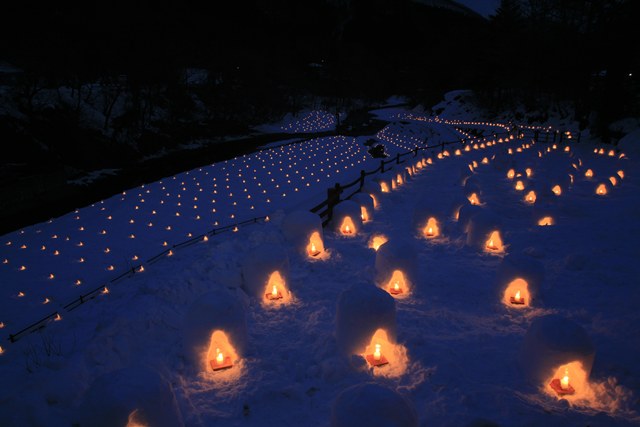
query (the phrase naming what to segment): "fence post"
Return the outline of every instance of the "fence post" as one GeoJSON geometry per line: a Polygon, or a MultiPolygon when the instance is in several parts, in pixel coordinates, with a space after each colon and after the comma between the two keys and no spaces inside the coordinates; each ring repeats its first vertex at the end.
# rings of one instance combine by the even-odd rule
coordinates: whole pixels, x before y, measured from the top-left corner
{"type": "Polygon", "coordinates": [[[417,146],[414,150],[414,157],[417,157],[418,153],[418,148],[417,146]]]}
{"type": "Polygon", "coordinates": [[[444,152],[444,141],[442,141],[441,144],[441,152],[444,152]]]}
{"type": "Polygon", "coordinates": [[[539,136],[539,130],[535,130],[534,135],[534,141],[537,142],[538,142],[539,136]]]}
{"type": "Polygon", "coordinates": [[[327,206],[327,211],[328,221],[331,221],[333,213],[333,208],[340,200],[340,194],[342,190],[339,183],[336,183],[335,187],[330,188],[328,189],[327,206]]]}
{"type": "Polygon", "coordinates": [[[556,142],[557,132],[558,131],[554,131],[553,136],[553,141],[551,142],[555,143],[556,142]]]}
{"type": "Polygon", "coordinates": [[[385,169],[384,171],[384,167],[385,163],[384,160],[381,160],[381,173],[384,173],[385,169]]]}
{"type": "Polygon", "coordinates": [[[396,158],[396,164],[400,164],[400,153],[397,153],[396,158]]]}
{"type": "Polygon", "coordinates": [[[564,132],[560,132],[559,141],[559,143],[562,143],[563,139],[564,132]]]}
{"type": "Polygon", "coordinates": [[[360,184],[359,188],[361,191],[363,187],[365,182],[365,171],[363,170],[361,170],[360,175],[360,184]]]}
{"type": "Polygon", "coordinates": [[[581,130],[578,134],[577,143],[580,143],[581,139],[581,130]]]}

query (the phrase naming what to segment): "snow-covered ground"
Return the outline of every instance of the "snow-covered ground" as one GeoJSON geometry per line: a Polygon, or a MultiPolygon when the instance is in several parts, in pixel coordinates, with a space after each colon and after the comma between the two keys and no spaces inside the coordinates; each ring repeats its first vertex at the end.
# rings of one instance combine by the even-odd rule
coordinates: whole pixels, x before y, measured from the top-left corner
{"type": "MultiPolygon", "coordinates": [[[[384,412],[395,421],[394,408],[412,407],[420,425],[638,425],[640,381],[638,326],[638,249],[640,204],[637,183],[640,136],[637,131],[620,143],[625,156],[594,153],[595,144],[541,145],[524,138],[454,153],[438,158],[435,151],[407,159],[394,173],[421,166],[391,193],[375,192],[378,207],[357,235],[346,236],[324,229],[324,252],[313,259],[298,251],[283,234],[288,212],[313,207],[336,182],[346,183],[380,162],[367,156],[363,143],[370,137],[328,137],[271,149],[164,179],[47,222],[2,236],[0,251],[0,321],[7,336],[50,312],[60,312],[61,319],[12,343],[3,339],[0,357],[0,424],[9,426],[130,425],[185,425],[189,426],[342,425],[340,419],[359,426],[362,412],[345,413],[351,395],[339,394],[353,385],[374,383],[405,397],[399,401],[374,387],[354,396],[362,407],[393,402],[384,412]],[[548,314],[557,314],[583,327],[596,350],[589,382],[580,384],[572,371],[577,394],[560,400],[546,382],[533,380],[520,352],[530,324],[548,314]],[[545,274],[528,307],[504,303],[503,259],[523,259],[545,274]],[[233,368],[214,372],[198,361],[197,332],[217,329],[225,330],[237,345],[222,349],[236,358],[233,368]],[[290,295],[276,302],[253,295],[247,281],[271,262],[283,272],[290,295]],[[386,329],[387,338],[376,337],[390,364],[372,369],[363,356],[373,353],[373,347],[345,354],[344,336],[355,336],[374,324],[386,329]],[[392,298],[384,289],[380,268],[398,256],[414,260],[409,291],[392,298]],[[270,219],[177,250],[151,265],[143,261],[170,246],[213,228],[268,214],[270,219]],[[108,286],[108,290],[70,312],[62,307],[68,301],[139,263],[145,271],[108,286]],[[488,224],[499,229],[505,249],[486,253],[473,237],[488,224]],[[399,243],[381,259],[370,242],[379,235],[399,243]],[[426,238],[422,230],[430,216],[436,217],[441,236],[426,238]],[[465,198],[474,191],[482,206],[472,207],[465,198]],[[341,341],[336,338],[338,302],[341,308],[341,341]],[[595,194],[601,182],[608,185],[607,195],[595,194]],[[550,190],[557,182],[564,187],[558,197],[550,190]],[[538,226],[540,219],[550,217],[554,225],[538,226]],[[536,193],[535,204],[525,201],[531,189],[536,193]],[[523,180],[525,191],[514,189],[516,180],[523,180]]],[[[392,123],[378,135],[391,155],[418,146],[425,137],[435,144],[461,134],[444,120],[411,120],[406,112],[387,110],[378,113],[394,122],[403,112],[403,123],[392,123]]],[[[476,125],[500,133],[502,126],[476,125]]],[[[574,337],[565,337],[570,354],[574,337]]]]}

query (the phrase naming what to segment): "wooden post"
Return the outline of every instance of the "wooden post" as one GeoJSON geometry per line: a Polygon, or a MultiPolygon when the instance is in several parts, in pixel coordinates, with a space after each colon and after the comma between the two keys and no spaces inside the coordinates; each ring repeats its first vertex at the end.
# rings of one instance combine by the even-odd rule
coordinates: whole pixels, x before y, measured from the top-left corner
{"type": "Polygon", "coordinates": [[[396,158],[396,164],[400,164],[400,153],[397,153],[396,158]]]}
{"type": "Polygon", "coordinates": [[[581,139],[581,132],[579,132],[578,135],[577,139],[577,143],[580,143],[581,139]]]}
{"type": "Polygon", "coordinates": [[[534,138],[535,142],[538,142],[539,136],[539,130],[535,130],[534,134],[534,138]]]}
{"type": "Polygon", "coordinates": [[[441,152],[444,152],[444,141],[442,141],[441,144],[441,152]]]}
{"type": "Polygon", "coordinates": [[[385,170],[384,169],[385,164],[384,160],[381,160],[381,173],[384,173],[385,170]]]}
{"type": "Polygon", "coordinates": [[[366,175],[364,170],[361,170],[360,175],[360,184],[359,188],[361,191],[363,187],[365,182],[365,177],[366,175]]]}
{"type": "Polygon", "coordinates": [[[335,187],[329,188],[328,190],[327,205],[327,209],[328,221],[332,220],[333,211],[333,207],[339,203],[340,199],[340,194],[342,190],[339,183],[336,183],[335,187]]]}

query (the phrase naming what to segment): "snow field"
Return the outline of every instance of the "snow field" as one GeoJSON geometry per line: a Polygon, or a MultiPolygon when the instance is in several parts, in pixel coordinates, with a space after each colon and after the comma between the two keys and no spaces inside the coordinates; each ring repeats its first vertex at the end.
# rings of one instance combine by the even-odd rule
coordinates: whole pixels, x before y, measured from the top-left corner
{"type": "MultiPolygon", "coordinates": [[[[567,151],[521,140],[438,157],[436,152],[426,154],[433,160],[411,178],[388,193],[376,193],[378,207],[373,220],[364,222],[360,233],[347,235],[325,230],[323,256],[310,259],[283,236],[284,212],[272,213],[270,222],[189,247],[113,288],[108,296],[75,311],[65,322],[24,338],[0,358],[1,377],[14,386],[0,388],[0,417],[8,425],[68,425],[79,420],[77,408],[86,406],[92,384],[103,374],[138,365],[149,366],[170,384],[185,426],[354,425],[388,401],[409,408],[401,414],[387,408],[380,414],[409,425],[438,425],[465,426],[484,419],[501,425],[632,425],[638,422],[636,393],[640,388],[640,372],[636,363],[640,342],[630,339],[628,327],[640,321],[633,302],[638,301],[635,239],[638,235],[637,185],[632,178],[639,168],[635,160],[595,153],[578,145],[567,151]],[[372,369],[361,353],[344,354],[336,338],[337,305],[344,291],[358,287],[376,290],[376,251],[368,246],[376,235],[395,241],[412,241],[417,259],[413,290],[408,298],[395,298],[395,330],[386,337],[399,362],[372,369]],[[543,382],[530,382],[519,356],[527,330],[534,319],[556,313],[583,326],[597,350],[587,392],[575,399],[558,399],[543,382]],[[241,359],[232,369],[218,372],[194,371],[184,337],[188,314],[201,295],[230,294],[245,307],[248,337],[241,359]],[[244,292],[243,269],[271,247],[284,247],[288,254],[291,303],[268,307],[244,292]],[[545,272],[540,295],[529,308],[516,308],[503,303],[498,271],[506,253],[538,260],[545,272]],[[461,200],[468,205],[459,171],[469,169],[481,201],[468,221],[485,212],[498,218],[504,246],[499,252],[467,245],[467,232],[456,219],[453,207],[461,200]],[[530,167],[529,187],[546,188],[555,184],[553,172],[562,166],[563,174],[572,172],[573,178],[560,195],[527,203],[514,181],[530,167]],[[595,193],[600,182],[584,176],[585,167],[591,167],[599,180],[623,170],[625,179],[602,196],[595,193]],[[434,215],[442,226],[440,236],[425,236],[425,215],[434,215]],[[540,213],[554,217],[554,226],[538,226],[540,213]]],[[[362,318],[375,319],[375,310],[362,318]]]]}

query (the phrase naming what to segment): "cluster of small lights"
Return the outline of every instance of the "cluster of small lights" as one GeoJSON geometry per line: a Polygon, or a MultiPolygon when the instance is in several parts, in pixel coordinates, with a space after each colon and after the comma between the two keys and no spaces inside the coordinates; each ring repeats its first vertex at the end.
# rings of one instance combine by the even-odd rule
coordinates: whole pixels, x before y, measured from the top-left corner
{"type": "Polygon", "coordinates": [[[406,127],[399,123],[391,123],[383,128],[376,134],[376,138],[391,144],[401,149],[401,151],[410,151],[425,144],[428,133],[424,132],[414,127],[406,127]]]}
{"type": "Polygon", "coordinates": [[[336,116],[325,111],[318,110],[314,110],[299,118],[281,126],[281,130],[288,133],[306,133],[330,130],[336,125],[336,116]]]}
{"type": "MultiPolygon", "coordinates": [[[[47,306],[63,303],[68,290],[81,286],[88,280],[102,280],[133,267],[138,274],[146,270],[140,261],[176,243],[202,234],[209,229],[230,224],[269,213],[273,202],[279,207],[301,200],[295,196],[304,190],[324,190],[336,182],[346,182],[353,178],[353,172],[378,165],[353,138],[338,136],[313,139],[303,143],[280,146],[187,172],[130,190],[55,220],[7,235],[0,249],[0,278],[11,285],[5,289],[5,297],[15,299],[14,308],[0,318],[0,328],[38,317],[38,313],[52,312],[47,306]]],[[[376,137],[408,151],[423,145],[426,138],[419,126],[406,129],[395,123],[381,130],[376,137]]],[[[479,139],[462,129],[457,129],[469,142],[463,147],[437,154],[438,159],[487,148],[514,140],[514,136],[479,139]]],[[[539,157],[561,152],[574,162],[573,168],[587,179],[600,178],[579,159],[575,159],[569,147],[555,144],[537,152],[539,157]]],[[[485,122],[450,121],[437,118],[422,119],[410,114],[402,118],[420,121],[431,121],[456,126],[491,126],[509,130],[508,125],[485,122]]],[[[598,186],[594,193],[602,196],[624,179],[624,171],[619,169],[598,186]]],[[[471,171],[490,163],[496,156],[479,156],[468,165],[471,171]]],[[[406,167],[407,174],[411,175],[433,163],[432,157],[406,167]]],[[[509,154],[518,155],[536,144],[531,141],[504,150],[509,154]]],[[[625,154],[599,148],[593,154],[614,159],[625,158],[625,154]]],[[[508,178],[532,176],[533,169],[525,168],[521,171],[509,171],[508,178]]],[[[535,193],[527,192],[524,198],[525,203],[535,204],[535,193]]],[[[553,219],[543,218],[541,222],[549,226],[553,219]]],[[[99,294],[106,295],[111,291],[105,286],[99,294]]],[[[174,256],[173,250],[169,250],[166,255],[174,256]]],[[[398,178],[398,187],[405,181],[398,178]]],[[[54,320],[62,320],[58,313],[54,320]]],[[[565,138],[571,139],[569,131],[565,138]]]]}
{"type": "Polygon", "coordinates": [[[125,272],[173,245],[203,234],[214,228],[231,225],[252,218],[267,215],[275,208],[298,203],[308,197],[309,191],[324,192],[328,186],[352,180],[361,169],[369,169],[378,164],[354,138],[338,136],[312,139],[308,141],[268,149],[190,171],[130,190],[59,218],[6,235],[0,247],[0,280],[4,285],[4,297],[13,299],[10,310],[3,312],[0,320],[13,329],[51,311],[49,307],[67,303],[85,290],[125,272]]]}

